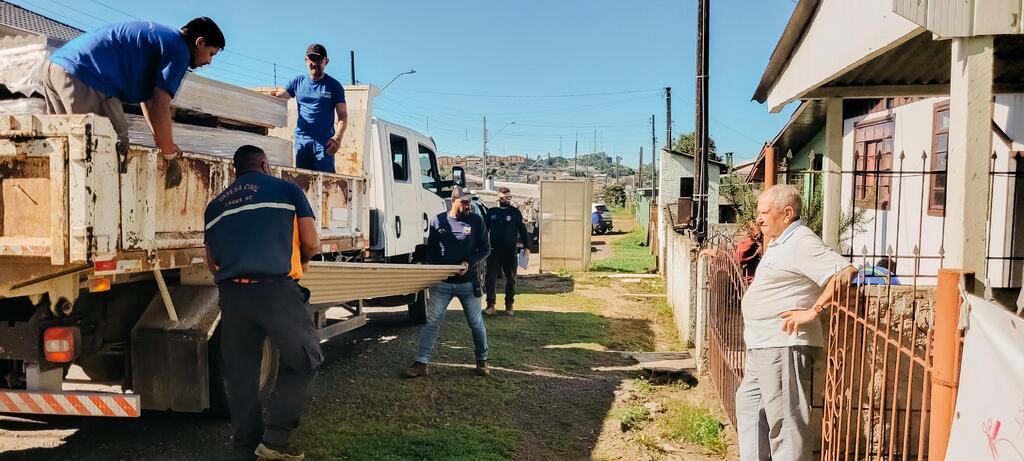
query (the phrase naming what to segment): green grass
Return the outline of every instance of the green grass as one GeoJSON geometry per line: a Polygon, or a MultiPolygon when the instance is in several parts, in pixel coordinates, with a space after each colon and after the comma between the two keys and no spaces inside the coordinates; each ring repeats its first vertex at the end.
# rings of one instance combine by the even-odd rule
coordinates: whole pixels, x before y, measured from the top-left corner
{"type": "Polygon", "coordinates": [[[645,245],[647,236],[633,232],[614,242],[613,256],[600,260],[592,261],[588,267],[588,271],[595,272],[642,273],[651,273],[656,269],[655,258],[650,252],[650,248],[645,245]]]}
{"type": "Polygon", "coordinates": [[[617,412],[616,411],[616,416],[620,421],[620,427],[623,432],[626,432],[638,428],[650,419],[650,413],[648,409],[641,405],[633,405],[617,412]]]}
{"type": "Polygon", "coordinates": [[[634,391],[635,395],[642,400],[646,399],[652,395],[654,391],[654,387],[650,381],[646,377],[641,377],[633,380],[634,391]]]}
{"type": "Polygon", "coordinates": [[[307,439],[315,449],[308,451],[308,459],[336,459],[393,461],[419,459],[462,461],[475,461],[479,460],[496,461],[508,459],[513,455],[519,435],[513,431],[498,429],[487,429],[470,425],[447,425],[443,427],[425,427],[410,429],[399,429],[380,424],[372,424],[353,429],[318,433],[307,439]]]}
{"type": "Polygon", "coordinates": [[[665,415],[660,421],[663,436],[673,440],[682,440],[688,443],[699,445],[718,455],[725,455],[726,447],[722,434],[723,426],[721,422],[713,416],[707,409],[695,406],[679,401],[674,401],[667,405],[665,415]]]}

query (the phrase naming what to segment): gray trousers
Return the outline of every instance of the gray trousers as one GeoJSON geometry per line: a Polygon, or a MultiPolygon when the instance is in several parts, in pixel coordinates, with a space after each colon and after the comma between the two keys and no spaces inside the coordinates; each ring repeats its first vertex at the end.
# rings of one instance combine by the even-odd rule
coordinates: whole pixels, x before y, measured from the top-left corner
{"type": "Polygon", "coordinates": [[[120,141],[126,148],[128,145],[128,122],[123,110],[121,101],[94,89],[75,77],[70,75],[60,66],[52,62],[47,62],[43,77],[44,97],[48,114],[86,114],[91,113],[109,118],[120,141]]]}
{"type": "Polygon", "coordinates": [[[805,346],[747,349],[745,374],[736,394],[736,413],[740,461],[811,461],[814,432],[811,419],[812,378],[815,360],[822,356],[822,348],[805,346]]]}
{"type": "Polygon", "coordinates": [[[298,427],[302,411],[311,396],[316,373],[323,359],[311,308],[298,284],[290,279],[249,284],[223,283],[219,285],[221,313],[221,349],[224,367],[223,374],[234,435],[233,441],[236,451],[251,453],[261,441],[276,447],[287,446],[292,431],[298,427]],[[279,349],[280,357],[276,385],[268,403],[268,422],[264,428],[258,381],[265,337],[279,349]]]}

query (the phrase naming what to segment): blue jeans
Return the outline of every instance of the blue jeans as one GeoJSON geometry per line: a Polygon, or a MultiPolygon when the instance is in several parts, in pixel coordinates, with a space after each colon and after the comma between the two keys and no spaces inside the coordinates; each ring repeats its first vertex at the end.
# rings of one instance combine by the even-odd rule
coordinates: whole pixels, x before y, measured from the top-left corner
{"type": "Polygon", "coordinates": [[[335,160],[334,155],[326,153],[326,141],[320,142],[312,138],[300,135],[296,135],[294,141],[296,153],[296,167],[298,168],[331,173],[335,173],[335,160]]]}
{"type": "Polygon", "coordinates": [[[428,363],[440,333],[441,326],[444,321],[447,309],[452,299],[457,297],[462,305],[467,322],[472,331],[475,348],[475,357],[477,361],[487,360],[488,351],[487,336],[481,309],[481,298],[474,295],[473,282],[453,283],[440,282],[430,287],[429,292],[427,311],[427,323],[423,327],[420,333],[420,339],[416,361],[422,363],[428,363]]]}

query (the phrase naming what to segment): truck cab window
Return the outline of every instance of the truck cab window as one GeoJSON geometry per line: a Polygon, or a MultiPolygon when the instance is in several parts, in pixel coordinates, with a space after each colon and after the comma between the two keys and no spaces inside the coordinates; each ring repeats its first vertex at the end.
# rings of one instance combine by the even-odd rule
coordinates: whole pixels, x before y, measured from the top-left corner
{"type": "Polygon", "coordinates": [[[409,175],[408,142],[405,137],[395,134],[390,134],[390,147],[393,163],[392,167],[395,181],[409,181],[409,175]]]}
{"type": "Polygon", "coordinates": [[[439,178],[435,153],[427,147],[421,144],[419,147],[419,156],[422,187],[436,193],[438,192],[439,178]]]}

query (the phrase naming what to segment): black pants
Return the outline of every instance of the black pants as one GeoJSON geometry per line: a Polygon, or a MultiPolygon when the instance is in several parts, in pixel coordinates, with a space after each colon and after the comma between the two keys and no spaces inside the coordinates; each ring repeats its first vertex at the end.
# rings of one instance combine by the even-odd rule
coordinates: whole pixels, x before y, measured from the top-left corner
{"type": "Polygon", "coordinates": [[[302,410],[310,398],[317,370],[323,360],[311,308],[298,284],[290,280],[282,280],[249,284],[223,283],[219,286],[221,312],[221,349],[223,357],[223,373],[234,434],[234,445],[237,451],[253,450],[261,441],[272,446],[286,446],[292,430],[298,427],[302,410]],[[265,338],[269,338],[280,354],[276,386],[268,403],[269,415],[265,431],[263,423],[263,411],[259,395],[259,373],[265,338]]]}
{"type": "Polygon", "coordinates": [[[518,257],[517,252],[514,248],[513,250],[493,250],[487,259],[487,267],[485,281],[486,299],[488,306],[493,305],[496,301],[496,281],[499,271],[503,271],[505,282],[505,305],[506,309],[511,309],[514,303],[514,297],[516,292],[518,257]]]}

